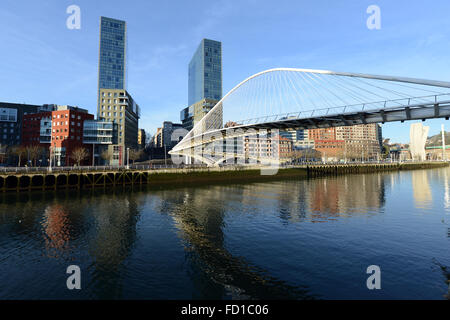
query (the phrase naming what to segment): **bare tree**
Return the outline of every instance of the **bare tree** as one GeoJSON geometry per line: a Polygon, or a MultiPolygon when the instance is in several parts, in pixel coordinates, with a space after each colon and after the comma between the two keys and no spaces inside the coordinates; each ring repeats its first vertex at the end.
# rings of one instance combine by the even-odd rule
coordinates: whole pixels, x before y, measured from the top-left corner
{"type": "Polygon", "coordinates": [[[4,145],[0,144],[0,161],[2,164],[5,158],[6,156],[7,158],[8,149],[6,145],[4,145]]]}
{"type": "Polygon", "coordinates": [[[30,145],[26,147],[26,153],[28,154],[29,160],[34,164],[32,165],[36,166],[36,161],[42,153],[42,149],[40,146],[36,145],[30,145]]]}
{"type": "Polygon", "coordinates": [[[81,162],[89,156],[89,153],[86,148],[80,147],[78,147],[74,149],[71,154],[71,158],[77,163],[77,166],[79,166],[81,162]]]}
{"type": "Polygon", "coordinates": [[[101,154],[101,158],[109,163],[111,160],[112,156],[112,152],[108,149],[104,150],[101,154]]]}
{"type": "Polygon", "coordinates": [[[22,146],[23,145],[19,145],[12,148],[12,154],[17,156],[18,158],[18,165],[16,166],[20,166],[21,165],[21,161],[23,156],[26,155],[27,151],[26,147],[22,146]]]}
{"type": "Polygon", "coordinates": [[[132,160],[133,163],[137,160],[141,158],[143,154],[143,152],[142,150],[130,149],[129,152],[129,159],[132,160]]]}

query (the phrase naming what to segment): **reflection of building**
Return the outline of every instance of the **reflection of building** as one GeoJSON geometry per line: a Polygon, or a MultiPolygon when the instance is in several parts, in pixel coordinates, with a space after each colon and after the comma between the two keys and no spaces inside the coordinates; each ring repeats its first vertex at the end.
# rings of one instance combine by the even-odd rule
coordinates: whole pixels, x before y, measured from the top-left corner
{"type": "Polygon", "coordinates": [[[412,123],[410,129],[410,150],[412,159],[421,161],[426,160],[425,147],[426,142],[429,129],[429,127],[423,126],[422,123],[412,123]]]}
{"type": "Polygon", "coordinates": [[[68,249],[68,246],[70,238],[70,227],[69,214],[66,208],[60,205],[49,205],[45,210],[44,219],[45,219],[43,224],[45,235],[45,242],[48,253],[49,256],[56,257],[68,249]]]}
{"type": "Polygon", "coordinates": [[[446,209],[450,208],[450,191],[448,175],[448,170],[445,170],[444,173],[444,206],[446,209]]]}
{"type": "Polygon", "coordinates": [[[428,179],[428,171],[424,170],[417,170],[411,171],[412,179],[412,183],[414,199],[417,206],[422,208],[426,207],[431,204],[432,200],[432,195],[430,185],[428,179]]]}
{"type": "Polygon", "coordinates": [[[323,218],[329,219],[330,216],[343,216],[352,213],[348,212],[348,208],[364,208],[361,212],[368,212],[372,209],[380,208],[384,203],[384,182],[381,174],[371,174],[369,175],[359,175],[343,176],[335,178],[331,178],[311,180],[311,188],[308,189],[309,195],[308,201],[310,205],[312,213],[312,220],[323,218]]]}

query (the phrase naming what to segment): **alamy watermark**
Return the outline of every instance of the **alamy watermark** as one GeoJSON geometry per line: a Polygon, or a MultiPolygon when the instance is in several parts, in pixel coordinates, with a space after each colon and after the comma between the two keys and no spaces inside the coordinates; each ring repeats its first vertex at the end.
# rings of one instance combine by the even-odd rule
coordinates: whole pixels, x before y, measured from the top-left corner
{"type": "Polygon", "coordinates": [[[71,265],[66,269],[66,273],[71,275],[67,278],[66,285],[69,290],[73,290],[75,289],[80,290],[81,288],[81,270],[79,266],[75,265],[71,265]]]}
{"type": "Polygon", "coordinates": [[[71,5],[67,7],[66,12],[69,16],[66,21],[66,27],[71,30],[77,29],[81,29],[81,10],[79,6],[77,5],[71,5]]]}
{"type": "Polygon", "coordinates": [[[368,29],[371,30],[380,30],[381,28],[381,10],[379,6],[375,5],[371,5],[366,9],[367,14],[371,14],[370,15],[367,20],[366,24],[368,29]]]}
{"type": "Polygon", "coordinates": [[[371,274],[368,278],[366,282],[366,285],[369,290],[372,290],[377,289],[377,290],[381,289],[381,270],[379,266],[375,265],[370,265],[369,267],[368,265],[366,272],[367,274],[371,274]]]}
{"type": "MultiPolygon", "coordinates": [[[[257,165],[260,167],[261,175],[273,175],[277,174],[279,167],[282,162],[284,153],[287,155],[286,146],[282,143],[286,143],[279,134],[279,130],[275,129],[271,130],[261,130],[236,128],[236,129],[231,128],[223,131],[209,132],[193,136],[189,141],[183,142],[181,147],[185,150],[179,154],[172,154],[171,157],[172,162],[177,165],[206,164],[209,166],[216,166],[232,165],[236,166],[253,165],[257,165]]],[[[180,142],[189,132],[182,128],[174,131],[171,136],[171,141],[175,144],[180,142]]]]}

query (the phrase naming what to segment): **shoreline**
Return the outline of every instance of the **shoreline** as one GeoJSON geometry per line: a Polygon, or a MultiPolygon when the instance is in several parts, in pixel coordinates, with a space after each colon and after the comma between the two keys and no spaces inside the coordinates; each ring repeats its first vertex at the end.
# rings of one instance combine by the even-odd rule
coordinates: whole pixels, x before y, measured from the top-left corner
{"type": "Polygon", "coordinates": [[[296,179],[303,179],[350,174],[371,173],[389,171],[395,171],[429,169],[445,167],[449,166],[449,162],[409,162],[411,163],[337,164],[303,165],[278,168],[275,175],[261,175],[262,170],[267,169],[273,170],[275,168],[259,167],[237,167],[173,169],[147,170],[127,170],[87,172],[79,171],[62,172],[6,173],[0,174],[0,192],[15,192],[19,193],[40,190],[38,191],[69,189],[87,190],[101,188],[111,188],[134,185],[150,186],[155,187],[173,185],[184,185],[188,186],[193,183],[224,183],[257,182],[296,179]]]}

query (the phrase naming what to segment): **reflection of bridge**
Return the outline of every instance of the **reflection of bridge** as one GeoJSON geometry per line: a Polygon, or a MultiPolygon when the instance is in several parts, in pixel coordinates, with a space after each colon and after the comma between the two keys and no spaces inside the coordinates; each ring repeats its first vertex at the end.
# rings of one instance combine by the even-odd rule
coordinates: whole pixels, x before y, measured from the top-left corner
{"type": "MultiPolygon", "coordinates": [[[[450,82],[437,81],[399,77],[382,76],[317,70],[285,68],[275,68],[258,73],[241,82],[222,98],[194,127],[170,153],[173,155],[188,156],[210,165],[214,165],[224,161],[231,153],[237,158],[250,158],[241,137],[259,135],[268,141],[274,142],[269,138],[281,129],[302,129],[321,128],[411,120],[422,120],[434,118],[450,118],[450,82]]],[[[270,160],[260,153],[253,157],[263,161],[270,160]]]]}

